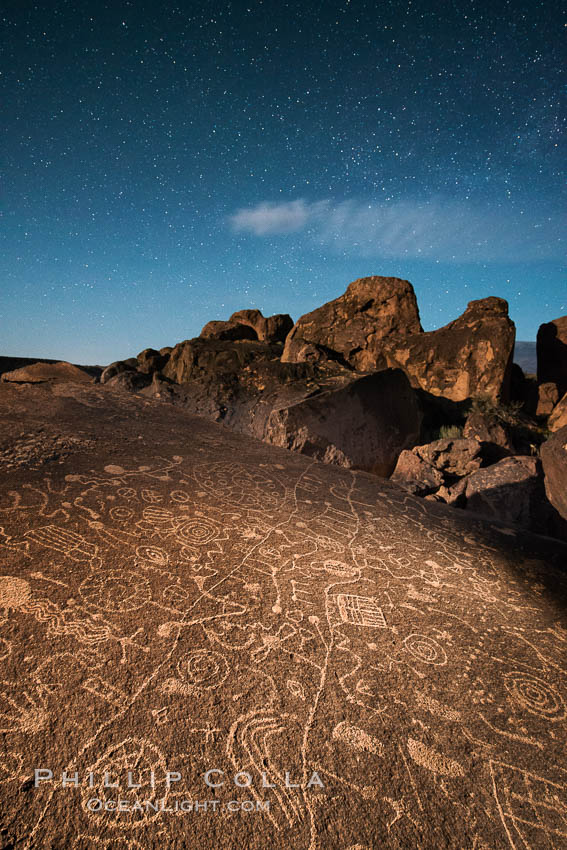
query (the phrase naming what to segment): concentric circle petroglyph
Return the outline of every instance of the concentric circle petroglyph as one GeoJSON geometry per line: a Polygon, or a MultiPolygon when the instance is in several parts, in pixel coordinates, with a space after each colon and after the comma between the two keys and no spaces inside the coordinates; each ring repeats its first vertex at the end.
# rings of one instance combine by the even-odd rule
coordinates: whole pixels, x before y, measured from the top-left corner
{"type": "Polygon", "coordinates": [[[423,663],[441,666],[447,664],[447,656],[443,648],[439,643],[429,636],[420,634],[413,633],[406,637],[403,642],[406,649],[412,656],[423,663]]]}
{"type": "Polygon", "coordinates": [[[530,674],[518,671],[514,671],[505,675],[504,679],[505,685],[512,698],[528,711],[539,716],[552,720],[559,720],[564,718],[566,713],[565,703],[560,695],[550,685],[530,674]]]}
{"type": "Polygon", "coordinates": [[[87,578],[79,587],[79,591],[85,603],[100,610],[113,613],[137,610],[150,600],[151,593],[148,581],[132,572],[123,572],[114,571],[107,573],[96,574],[87,578]]]}
{"type": "Polygon", "coordinates": [[[179,524],[176,534],[180,541],[186,544],[203,545],[208,543],[218,536],[218,529],[214,524],[203,518],[191,518],[179,524]]]}
{"type": "Polygon", "coordinates": [[[229,672],[227,661],[221,653],[211,650],[196,650],[183,657],[178,663],[177,668],[182,679],[187,685],[201,689],[216,689],[227,679],[229,672]]]}
{"type": "Polygon", "coordinates": [[[141,546],[136,549],[137,556],[141,559],[160,566],[165,566],[168,562],[168,555],[164,550],[156,546],[141,546]]]}

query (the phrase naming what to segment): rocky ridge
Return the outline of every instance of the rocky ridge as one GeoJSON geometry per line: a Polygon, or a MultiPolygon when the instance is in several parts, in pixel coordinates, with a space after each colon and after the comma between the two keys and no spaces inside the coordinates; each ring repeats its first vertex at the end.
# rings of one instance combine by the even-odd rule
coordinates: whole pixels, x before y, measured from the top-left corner
{"type": "MultiPolygon", "coordinates": [[[[414,288],[406,279],[374,276],[352,281],[344,294],[294,321],[286,314],[265,317],[256,309],[237,310],[229,319],[207,322],[199,336],[162,349],[145,349],[137,356],[108,365],[99,377],[103,385],[178,405],[242,433],[329,463],[389,476],[413,493],[469,510],[475,510],[557,536],[564,536],[562,507],[546,498],[540,449],[550,432],[564,428],[567,402],[567,316],[543,325],[537,338],[538,376],[526,376],[513,359],[515,332],[506,301],[493,297],[472,301],[462,315],[439,330],[423,332],[414,288]],[[503,498],[483,498],[481,494],[496,490],[503,498]],[[543,512],[535,505],[541,497],[546,506],[543,512]],[[441,450],[439,439],[451,441],[441,450]]],[[[39,365],[26,372],[45,376],[41,380],[93,380],[69,364],[39,365]]],[[[22,371],[2,375],[3,381],[22,380],[22,371]]]]}

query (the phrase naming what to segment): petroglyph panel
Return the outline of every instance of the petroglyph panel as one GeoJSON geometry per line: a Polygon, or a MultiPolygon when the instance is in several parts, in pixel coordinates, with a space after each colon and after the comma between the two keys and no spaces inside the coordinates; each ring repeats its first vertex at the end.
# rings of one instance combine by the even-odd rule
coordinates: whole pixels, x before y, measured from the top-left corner
{"type": "MultiPolygon", "coordinates": [[[[33,481],[7,480],[0,498],[0,733],[0,792],[7,802],[3,839],[25,850],[53,847],[136,848],[191,846],[323,850],[354,848],[520,850],[566,847],[567,633],[565,582],[558,557],[541,558],[523,541],[417,499],[362,472],[326,467],[194,420],[179,436],[175,409],[167,429],[152,419],[145,432],[141,421],[155,408],[130,397],[112,407],[107,435],[132,416],[136,428],[123,451],[62,468],[58,478],[35,471],[33,481]],[[205,800],[214,796],[202,777],[208,769],[222,770],[224,783],[213,790],[220,803],[240,798],[271,807],[249,816],[226,811],[194,814],[133,810],[122,815],[88,810],[90,797],[113,798],[117,789],[104,786],[104,772],[126,783],[128,770],[143,785],[154,771],[157,785],[120,789],[123,799],[205,800]],[[33,768],[52,768],[55,778],[33,789],[33,768]],[[61,771],[79,772],[79,787],[61,788],[61,771]],[[165,788],[166,771],[180,773],[182,779],[165,788]],[[231,778],[240,771],[251,777],[241,788],[231,778]]],[[[95,387],[77,390],[90,411],[99,411],[95,387]]]]}

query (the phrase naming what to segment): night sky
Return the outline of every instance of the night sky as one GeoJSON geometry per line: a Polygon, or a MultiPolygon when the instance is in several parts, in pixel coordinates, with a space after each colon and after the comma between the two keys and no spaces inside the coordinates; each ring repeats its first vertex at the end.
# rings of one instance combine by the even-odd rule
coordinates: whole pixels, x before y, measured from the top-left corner
{"type": "Polygon", "coordinates": [[[564,24],[559,2],[484,0],[370,2],[355,0],[212,2],[29,2],[8,0],[2,21],[2,114],[3,208],[0,310],[2,340],[0,354],[49,357],[102,364],[197,335],[208,320],[227,318],[234,310],[258,306],[266,315],[286,311],[295,318],[343,292],[350,280],[373,273],[408,278],[416,288],[424,328],[429,331],[457,317],[471,299],[497,294],[508,299],[520,339],[534,339],[540,323],[567,313],[567,286],[562,268],[564,117],[561,41],[564,24]]]}

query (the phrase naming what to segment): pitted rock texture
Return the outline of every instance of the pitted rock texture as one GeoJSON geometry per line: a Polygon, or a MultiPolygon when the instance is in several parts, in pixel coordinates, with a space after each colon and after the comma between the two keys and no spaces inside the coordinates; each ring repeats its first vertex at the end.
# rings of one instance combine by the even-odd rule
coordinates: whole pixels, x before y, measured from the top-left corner
{"type": "Polygon", "coordinates": [[[3,846],[34,850],[160,850],[164,848],[274,850],[457,850],[535,850],[563,846],[567,839],[567,782],[563,768],[567,736],[566,605],[565,548],[416,499],[366,473],[332,467],[241,436],[178,409],[100,386],[60,385],[19,388],[0,384],[0,439],[13,429],[14,415],[24,416],[32,429],[49,423],[72,431],[81,422],[98,451],[79,452],[51,470],[8,470],[0,484],[2,567],[0,573],[0,832],[3,846]],[[62,772],[78,775],[78,786],[62,787],[62,772]],[[53,773],[34,788],[34,768],[53,773]],[[215,789],[204,784],[207,770],[214,770],[215,789]],[[167,786],[167,770],[178,779],[167,786]]]}
{"type": "Polygon", "coordinates": [[[344,294],[300,318],[287,337],[282,358],[283,362],[296,362],[299,349],[295,342],[296,338],[322,346],[341,355],[348,364],[360,371],[375,371],[382,340],[417,333],[422,330],[416,298],[412,285],[408,281],[390,277],[371,276],[359,279],[351,283],[344,294]]]}
{"type": "Polygon", "coordinates": [[[414,334],[400,340],[395,339],[384,341],[382,345],[382,359],[377,361],[379,365],[403,368],[414,387],[419,387],[436,396],[442,396],[456,402],[475,396],[483,396],[495,401],[508,401],[510,396],[510,385],[515,334],[515,327],[508,315],[508,303],[503,299],[492,297],[470,302],[462,316],[437,331],[414,334]]]}

